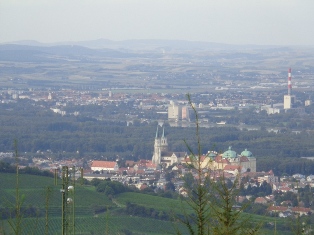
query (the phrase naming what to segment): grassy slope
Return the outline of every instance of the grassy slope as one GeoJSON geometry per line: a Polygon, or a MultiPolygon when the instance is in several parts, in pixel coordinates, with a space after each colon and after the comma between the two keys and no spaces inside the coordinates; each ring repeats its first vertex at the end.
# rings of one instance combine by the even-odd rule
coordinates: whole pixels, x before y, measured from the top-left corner
{"type": "MultiPolygon", "coordinates": [[[[153,219],[146,218],[142,218],[126,216],[110,216],[106,217],[105,216],[101,217],[80,217],[76,219],[76,235],[91,234],[108,234],[112,235],[121,233],[124,230],[132,231],[133,234],[144,234],[155,235],[170,234],[174,234],[174,228],[172,223],[167,221],[157,221],[153,219]]],[[[23,220],[23,234],[28,235],[28,234],[41,235],[45,233],[44,219],[28,219],[23,220]]],[[[61,234],[61,218],[54,217],[49,220],[49,234],[61,234]]]]}
{"type": "MultiPolygon", "coordinates": [[[[95,206],[114,207],[116,206],[103,194],[96,192],[93,186],[83,186],[77,185],[75,194],[76,208],[76,234],[102,234],[106,234],[106,230],[110,234],[117,234],[123,229],[131,231],[135,234],[150,234],[154,235],[169,234],[173,234],[174,228],[171,222],[154,220],[155,219],[133,217],[131,216],[116,216],[103,214],[98,216],[93,211],[95,206]]],[[[27,175],[20,175],[20,195],[24,195],[25,199],[23,205],[27,206],[31,205],[44,209],[46,196],[45,189],[50,186],[51,192],[49,195],[50,200],[49,207],[49,234],[59,234],[61,230],[61,195],[60,191],[61,185],[53,186],[53,178],[39,176],[27,175]]],[[[0,173],[0,207],[6,207],[13,208],[15,199],[15,174],[4,173],[0,173]]],[[[38,218],[27,218],[23,219],[23,228],[24,234],[44,234],[45,228],[45,220],[42,216],[38,218]]],[[[10,229],[4,220],[0,225],[0,229],[2,224],[8,229],[10,229]]]]}
{"type": "MultiPolygon", "coordinates": [[[[187,205],[179,200],[166,198],[155,196],[144,194],[131,192],[127,192],[117,195],[115,199],[119,204],[124,204],[124,205],[128,202],[134,203],[138,205],[144,206],[150,208],[154,208],[161,211],[168,211],[168,212],[172,211],[176,213],[182,213],[183,208],[187,209],[187,205]]],[[[191,212],[193,211],[188,211],[191,212]]]]}
{"type": "MultiPolygon", "coordinates": [[[[49,194],[50,207],[61,207],[62,196],[60,192],[61,187],[61,180],[59,180],[58,185],[54,187],[54,179],[47,177],[22,174],[20,176],[20,195],[24,195],[25,197],[24,205],[30,205],[42,208],[46,207],[45,206],[45,202],[47,194],[46,192],[47,186],[52,190],[49,194]]],[[[78,207],[84,207],[88,208],[97,205],[109,206],[113,206],[113,204],[107,197],[100,193],[96,192],[94,188],[91,191],[89,186],[76,185],[75,197],[76,203],[78,207]]],[[[1,184],[0,193],[0,205],[5,206],[14,202],[16,186],[15,188],[15,174],[4,173],[0,173],[0,186],[1,184]]]]}
{"type": "MultiPolygon", "coordinates": [[[[163,198],[155,196],[131,192],[126,192],[128,193],[123,193],[118,195],[115,199],[118,203],[124,205],[128,202],[147,207],[148,208],[154,208],[158,210],[163,211],[172,212],[182,214],[182,208],[188,208],[185,203],[181,202],[180,200],[176,200],[167,198],[163,198]]],[[[245,217],[249,217],[249,221],[257,223],[261,223],[264,225],[275,222],[278,226],[282,225],[287,225],[287,220],[284,219],[258,215],[253,214],[249,214],[243,213],[245,217]]],[[[273,234],[273,231],[266,229],[261,229],[261,234],[273,234]]],[[[277,234],[288,234],[287,231],[283,232],[277,231],[277,234]]],[[[190,209],[185,210],[192,213],[190,209]]]]}
{"type": "MultiPolygon", "coordinates": [[[[95,216],[94,207],[98,206],[109,207],[116,207],[104,194],[97,193],[93,187],[77,185],[75,197],[76,205],[76,222],[77,234],[91,234],[91,230],[98,234],[105,234],[106,229],[111,234],[116,234],[121,230],[126,229],[135,232],[147,234],[173,234],[174,228],[170,222],[138,217],[109,215],[108,217],[104,214],[95,216]]],[[[25,175],[20,175],[20,194],[25,194],[25,200],[23,204],[24,206],[32,205],[44,209],[46,196],[45,189],[49,186],[52,192],[49,195],[50,200],[49,207],[49,230],[52,234],[59,233],[61,226],[61,195],[60,190],[61,186],[61,182],[56,186],[53,185],[53,178],[39,176],[25,175]]],[[[186,205],[179,200],[164,198],[155,196],[131,192],[127,192],[116,196],[115,201],[124,206],[128,202],[135,203],[150,208],[154,208],[157,210],[178,213],[182,213],[182,208],[186,205]]],[[[15,174],[0,173],[0,206],[5,207],[13,207],[15,198],[15,174]]],[[[43,234],[44,228],[44,218],[35,219],[31,218],[24,218],[26,234],[30,234],[35,227],[36,229],[36,234],[43,234]]],[[[254,222],[262,221],[265,223],[275,220],[269,217],[254,215],[249,215],[254,222]]],[[[277,220],[277,224],[282,224],[284,220],[277,220]]],[[[267,234],[269,230],[264,230],[262,234],[267,234]]]]}

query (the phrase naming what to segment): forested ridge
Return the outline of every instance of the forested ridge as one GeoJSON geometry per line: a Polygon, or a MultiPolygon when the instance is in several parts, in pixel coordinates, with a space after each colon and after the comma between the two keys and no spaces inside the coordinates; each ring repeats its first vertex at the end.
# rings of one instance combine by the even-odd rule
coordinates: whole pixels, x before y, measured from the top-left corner
{"type": "MultiPolygon", "coordinates": [[[[100,121],[93,118],[80,116],[62,116],[54,113],[41,104],[33,105],[26,102],[20,101],[16,103],[0,104],[0,152],[12,151],[14,139],[18,140],[18,146],[20,153],[35,154],[38,150],[44,152],[51,149],[52,157],[59,158],[71,156],[76,157],[114,157],[118,155],[127,159],[132,159],[136,160],[142,158],[150,159],[152,155],[157,122],[141,124],[135,121],[133,125],[127,126],[126,122],[112,121],[100,121]]],[[[273,165],[277,161],[276,168],[282,164],[291,164],[292,158],[296,158],[314,156],[314,134],[305,131],[298,134],[287,131],[283,133],[270,133],[264,130],[254,131],[241,130],[231,127],[217,127],[215,128],[201,128],[200,132],[203,152],[214,150],[218,152],[224,152],[230,145],[238,154],[247,148],[256,156],[263,169],[270,166],[267,160],[271,157],[273,165]]],[[[186,151],[185,139],[192,148],[196,147],[194,128],[171,127],[165,123],[165,132],[168,138],[169,147],[170,151],[186,151]]],[[[312,168],[309,164],[302,168],[312,168]]],[[[300,160],[293,163],[299,164],[300,160]]]]}

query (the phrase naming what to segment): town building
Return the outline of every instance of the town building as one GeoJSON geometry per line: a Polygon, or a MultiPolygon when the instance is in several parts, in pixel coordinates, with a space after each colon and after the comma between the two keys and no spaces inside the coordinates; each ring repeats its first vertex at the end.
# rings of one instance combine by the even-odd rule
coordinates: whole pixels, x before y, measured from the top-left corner
{"type": "Polygon", "coordinates": [[[284,95],[284,109],[287,110],[285,109],[289,109],[293,108],[293,106],[295,102],[295,96],[291,95],[284,95]]]}
{"type": "MultiPolygon", "coordinates": [[[[168,107],[168,120],[171,121],[178,121],[182,119],[182,107],[178,105],[176,105],[173,101],[168,107]]],[[[185,119],[187,115],[187,114],[185,111],[185,119]]]]}
{"type": "MultiPolygon", "coordinates": [[[[207,168],[213,170],[223,170],[227,172],[231,172],[231,170],[233,174],[247,172],[247,171],[252,172],[256,172],[256,159],[251,152],[246,149],[239,154],[238,154],[229,147],[229,149],[222,154],[218,154],[217,152],[211,151],[205,156],[202,156],[201,162],[202,161],[201,167],[203,168],[207,168]]],[[[188,158],[187,163],[191,162],[188,158]]]]}
{"type": "Polygon", "coordinates": [[[189,110],[188,106],[183,106],[182,109],[182,120],[190,121],[190,117],[189,110]]]}
{"type": "MultiPolygon", "coordinates": [[[[267,209],[268,211],[268,212],[272,214],[273,213],[282,213],[289,212],[291,214],[298,214],[300,216],[305,215],[309,215],[311,213],[311,209],[310,208],[300,207],[294,207],[276,206],[271,206],[267,209]]],[[[282,217],[287,217],[285,216],[279,216],[282,217]]]]}
{"type": "Polygon", "coordinates": [[[102,171],[113,172],[117,172],[119,168],[117,162],[113,161],[93,161],[91,166],[91,170],[94,171],[102,171]]]}
{"type": "Polygon", "coordinates": [[[266,182],[270,184],[275,184],[279,182],[279,180],[277,176],[276,177],[271,169],[268,173],[267,171],[263,176],[258,176],[258,179],[257,179],[259,183],[261,183],[265,181],[266,182]]]}

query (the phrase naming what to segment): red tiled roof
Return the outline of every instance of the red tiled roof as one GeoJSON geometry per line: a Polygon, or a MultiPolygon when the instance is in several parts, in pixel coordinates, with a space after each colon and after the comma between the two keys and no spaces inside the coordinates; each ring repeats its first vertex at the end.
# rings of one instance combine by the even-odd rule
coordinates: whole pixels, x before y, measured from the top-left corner
{"type": "Polygon", "coordinates": [[[91,167],[95,167],[110,168],[114,168],[117,163],[114,161],[93,161],[93,162],[91,167]]]}
{"type": "Polygon", "coordinates": [[[254,202],[257,203],[267,203],[267,200],[263,197],[257,197],[254,202]]]}
{"type": "Polygon", "coordinates": [[[237,196],[236,198],[237,202],[243,203],[242,202],[247,198],[245,196],[237,196]]]}
{"type": "Polygon", "coordinates": [[[236,170],[240,171],[241,167],[242,166],[234,165],[226,165],[224,168],[224,170],[231,171],[235,171],[236,170]]]}
{"type": "Polygon", "coordinates": [[[312,210],[310,208],[300,207],[294,207],[290,209],[294,212],[301,212],[308,213],[312,210]]]}
{"type": "Polygon", "coordinates": [[[208,156],[202,155],[201,158],[201,162],[203,162],[206,158],[208,156]]]}
{"type": "Polygon", "coordinates": [[[230,164],[230,162],[226,159],[222,159],[221,163],[230,164]]]}
{"type": "Polygon", "coordinates": [[[125,165],[128,166],[134,166],[135,164],[135,162],[130,160],[126,160],[125,165]]]}
{"type": "Polygon", "coordinates": [[[143,170],[137,170],[137,172],[135,173],[140,174],[144,174],[146,172],[143,170]]]}
{"type": "Polygon", "coordinates": [[[122,167],[120,169],[119,167],[119,172],[127,171],[128,169],[129,168],[122,167]]]}
{"type": "Polygon", "coordinates": [[[222,158],[222,155],[218,155],[217,157],[216,155],[215,161],[217,162],[221,162],[222,158]]]}
{"type": "Polygon", "coordinates": [[[292,190],[288,187],[282,187],[278,189],[281,191],[288,191],[292,190]]]}
{"type": "Polygon", "coordinates": [[[152,168],[156,168],[156,164],[150,163],[149,163],[145,165],[147,166],[145,167],[152,168]]]}

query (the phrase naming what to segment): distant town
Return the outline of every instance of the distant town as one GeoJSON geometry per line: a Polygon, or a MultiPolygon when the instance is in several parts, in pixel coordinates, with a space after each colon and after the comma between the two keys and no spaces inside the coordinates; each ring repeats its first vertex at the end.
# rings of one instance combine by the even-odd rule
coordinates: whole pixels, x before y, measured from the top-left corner
{"type": "Polygon", "coordinates": [[[277,215],[284,218],[299,215],[309,216],[313,211],[311,189],[314,185],[314,150],[312,146],[314,106],[313,102],[314,68],[307,64],[314,59],[303,50],[280,48],[250,48],[244,53],[238,48],[233,51],[221,49],[194,52],[179,49],[155,48],[145,52],[132,50],[126,52],[117,49],[106,51],[74,46],[54,47],[36,46],[36,54],[32,45],[0,45],[4,53],[0,56],[2,73],[0,79],[0,98],[2,131],[0,129],[0,160],[16,164],[15,148],[19,155],[19,168],[34,167],[61,176],[63,167],[68,166],[76,178],[88,181],[103,180],[117,181],[140,192],[155,194],[159,192],[174,194],[184,198],[188,195],[188,180],[195,181],[198,176],[191,152],[196,149],[194,140],[191,149],[183,143],[182,138],[195,139],[195,128],[200,128],[203,136],[202,151],[196,157],[203,172],[216,182],[223,175],[227,183],[233,184],[239,179],[237,203],[251,201],[254,206],[246,211],[263,215],[277,215]],[[285,62],[294,59],[294,53],[299,53],[300,57],[296,62],[285,62]],[[22,50],[19,56],[12,58],[13,53],[22,50]],[[15,138],[19,140],[16,147],[12,143],[15,138]]]}

